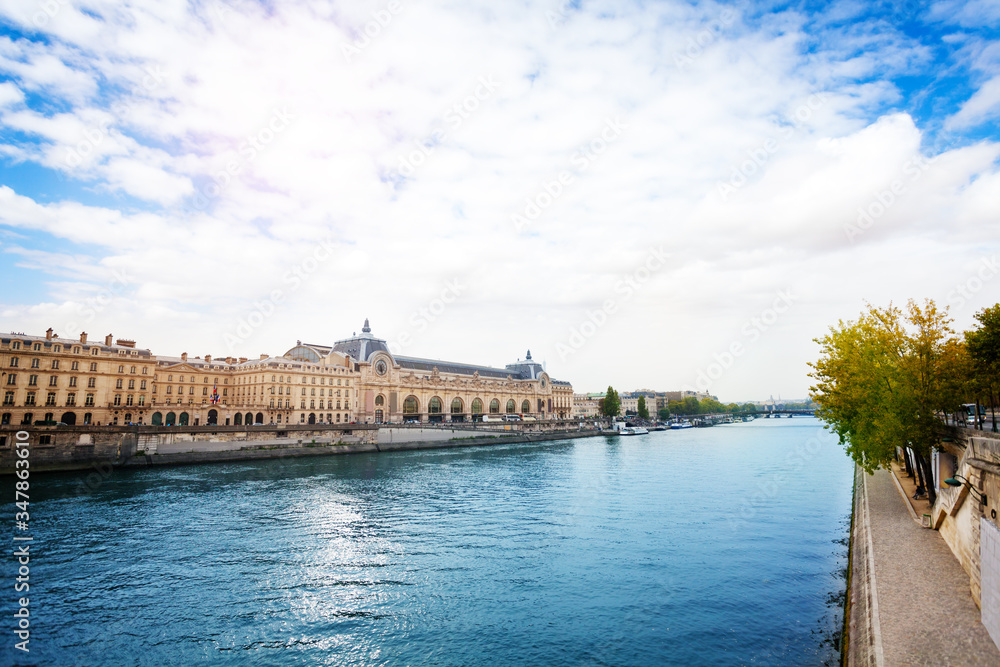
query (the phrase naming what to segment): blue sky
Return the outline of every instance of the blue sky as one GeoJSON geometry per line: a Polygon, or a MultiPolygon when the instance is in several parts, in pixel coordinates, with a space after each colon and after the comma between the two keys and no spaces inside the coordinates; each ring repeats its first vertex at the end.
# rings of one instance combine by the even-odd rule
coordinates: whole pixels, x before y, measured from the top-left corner
{"type": "Polygon", "coordinates": [[[324,344],[348,335],[368,316],[375,332],[409,355],[502,365],[531,350],[555,377],[571,380],[579,390],[696,387],[732,400],[805,395],[815,338],[839,318],[856,317],[864,304],[930,297],[950,307],[960,329],[1000,294],[990,270],[999,240],[1000,2],[769,3],[629,2],[408,3],[403,0],[341,3],[0,1],[0,281],[0,329],[130,337],[159,354],[280,355],[298,339],[324,344]]]}

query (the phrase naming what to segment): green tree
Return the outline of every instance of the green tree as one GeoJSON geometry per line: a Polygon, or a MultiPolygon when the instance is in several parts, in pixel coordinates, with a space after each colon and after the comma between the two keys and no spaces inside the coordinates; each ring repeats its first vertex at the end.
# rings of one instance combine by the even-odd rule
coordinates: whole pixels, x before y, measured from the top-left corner
{"type": "Polygon", "coordinates": [[[613,418],[619,415],[621,408],[620,399],[618,393],[613,387],[609,386],[605,396],[601,404],[601,410],[603,415],[613,418]]]}
{"type": "Polygon", "coordinates": [[[639,419],[648,420],[649,418],[649,411],[646,404],[646,400],[644,396],[640,395],[638,402],[637,411],[639,419]]]}
{"type": "MultiPolygon", "coordinates": [[[[910,300],[905,312],[891,305],[882,309],[869,306],[856,322],[840,322],[823,338],[817,340],[821,347],[821,354],[810,375],[818,381],[810,390],[818,406],[817,415],[829,424],[856,463],[870,473],[892,461],[897,447],[910,447],[918,466],[918,484],[931,479],[930,456],[942,433],[943,424],[935,413],[945,407],[950,368],[944,353],[953,335],[948,315],[929,300],[922,306],[910,300]]],[[[933,503],[935,492],[929,483],[926,488],[933,503]]]]}
{"type": "Polygon", "coordinates": [[[659,420],[664,421],[668,420],[670,418],[671,414],[670,410],[665,407],[658,410],[658,414],[659,420]]]}
{"type": "Polygon", "coordinates": [[[975,318],[977,322],[976,328],[965,333],[965,338],[971,365],[970,389],[976,397],[977,409],[981,397],[986,397],[991,408],[993,431],[997,433],[996,411],[998,392],[1000,388],[1000,329],[1000,303],[976,313],[975,318]]]}
{"type": "Polygon", "coordinates": [[[684,412],[681,414],[690,415],[695,415],[700,413],[700,404],[697,398],[690,396],[684,398],[682,402],[684,412]]]}

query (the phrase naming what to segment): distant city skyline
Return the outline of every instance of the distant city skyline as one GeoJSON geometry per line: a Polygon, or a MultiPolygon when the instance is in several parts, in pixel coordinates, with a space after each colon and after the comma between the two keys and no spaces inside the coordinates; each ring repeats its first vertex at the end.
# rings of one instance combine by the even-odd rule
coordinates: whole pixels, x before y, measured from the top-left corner
{"type": "Polygon", "coordinates": [[[808,364],[819,354],[813,339],[872,304],[931,298],[951,307],[957,331],[971,327],[975,311],[1000,301],[1000,136],[1000,3],[946,1],[904,5],[551,2],[442,4],[386,2],[264,4],[249,0],[208,1],[202,4],[30,2],[0,4],[0,329],[38,335],[52,326],[60,336],[125,337],[161,355],[279,355],[298,340],[327,346],[360,330],[365,318],[397,354],[502,367],[531,351],[534,359],[579,392],[644,387],[705,390],[726,403],[809,394],[808,364]]]}

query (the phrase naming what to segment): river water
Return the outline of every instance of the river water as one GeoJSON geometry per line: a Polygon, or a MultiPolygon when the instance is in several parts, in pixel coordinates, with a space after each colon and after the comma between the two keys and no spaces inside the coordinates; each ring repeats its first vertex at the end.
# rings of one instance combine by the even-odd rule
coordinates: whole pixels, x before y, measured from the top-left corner
{"type": "MultiPolygon", "coordinates": [[[[598,437],[547,443],[115,471],[88,488],[85,473],[31,476],[31,653],[15,651],[11,619],[0,649],[0,663],[60,664],[547,665],[811,665],[836,663],[850,519],[853,463],[814,418],[795,417],[631,437],[598,437]]],[[[2,601],[5,619],[14,611],[15,559],[6,557],[4,569],[11,583],[2,601]]],[[[13,479],[4,479],[0,491],[8,500],[13,531],[13,479]]]]}

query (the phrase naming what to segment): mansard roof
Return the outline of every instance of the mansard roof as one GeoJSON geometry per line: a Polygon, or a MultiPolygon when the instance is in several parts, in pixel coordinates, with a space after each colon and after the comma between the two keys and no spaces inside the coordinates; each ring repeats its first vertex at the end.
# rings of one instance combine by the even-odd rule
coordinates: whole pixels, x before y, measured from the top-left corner
{"type": "Polygon", "coordinates": [[[480,377],[488,378],[505,379],[509,376],[515,379],[523,379],[515,372],[509,370],[477,365],[412,357],[396,356],[395,359],[402,369],[425,372],[431,372],[436,367],[441,374],[472,375],[478,371],[480,377]]]}

